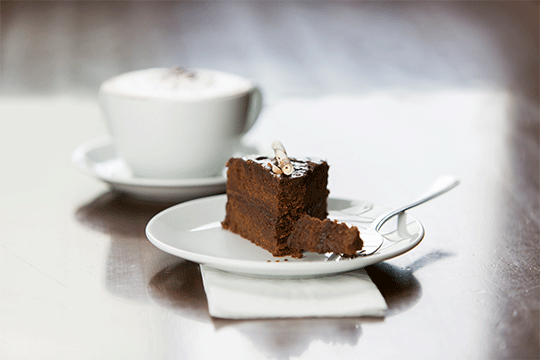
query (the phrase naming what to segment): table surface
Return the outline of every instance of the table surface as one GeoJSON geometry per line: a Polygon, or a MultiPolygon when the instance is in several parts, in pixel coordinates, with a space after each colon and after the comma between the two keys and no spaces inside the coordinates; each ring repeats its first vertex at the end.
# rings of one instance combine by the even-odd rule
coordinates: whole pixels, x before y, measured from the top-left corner
{"type": "Polygon", "coordinates": [[[538,2],[503,2],[135,2],[0,2],[0,151],[2,155],[0,187],[0,359],[135,359],[139,358],[226,359],[238,358],[261,359],[539,359],[540,283],[538,2]],[[198,265],[161,252],[146,239],[143,229],[152,216],[172,204],[145,202],[112,192],[103,183],[76,170],[69,161],[72,151],[81,143],[108,134],[97,103],[97,87],[106,78],[131,69],[178,65],[225,70],[255,79],[265,93],[265,107],[256,126],[246,135],[246,142],[266,149],[274,138],[280,138],[290,153],[325,157],[331,165],[329,187],[333,196],[367,200],[390,206],[410,200],[443,173],[460,176],[462,185],[436,200],[410,211],[426,226],[425,240],[408,254],[366,268],[390,307],[385,318],[311,318],[234,321],[210,317],[198,265]]]}

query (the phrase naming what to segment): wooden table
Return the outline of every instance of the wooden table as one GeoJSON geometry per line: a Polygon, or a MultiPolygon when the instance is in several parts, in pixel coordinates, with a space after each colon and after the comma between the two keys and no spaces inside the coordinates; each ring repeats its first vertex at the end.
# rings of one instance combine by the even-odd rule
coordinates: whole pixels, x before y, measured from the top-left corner
{"type": "Polygon", "coordinates": [[[539,71],[538,2],[217,2],[164,3],[160,2],[0,2],[0,150],[2,154],[0,190],[0,359],[144,359],[167,358],[196,359],[361,359],[538,359],[540,355],[539,71]],[[143,202],[109,191],[105,184],[77,171],[70,163],[71,152],[81,143],[108,134],[97,104],[97,88],[104,79],[128,70],[177,64],[223,70],[254,78],[262,87],[267,102],[259,121],[245,140],[265,149],[278,136],[291,153],[326,157],[331,165],[329,186],[332,196],[368,200],[393,207],[420,193],[434,178],[447,172],[461,177],[461,186],[433,202],[410,211],[426,226],[426,238],[411,252],[366,269],[390,306],[386,318],[318,318],[279,320],[228,321],[210,317],[198,265],[161,252],[147,241],[143,230],[151,217],[172,204],[143,202]]]}

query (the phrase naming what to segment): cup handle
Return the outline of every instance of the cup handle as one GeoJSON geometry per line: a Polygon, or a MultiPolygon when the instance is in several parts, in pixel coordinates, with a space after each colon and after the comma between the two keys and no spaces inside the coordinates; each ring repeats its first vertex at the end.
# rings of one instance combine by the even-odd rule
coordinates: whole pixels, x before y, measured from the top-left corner
{"type": "Polygon", "coordinates": [[[263,97],[259,87],[255,87],[250,95],[250,102],[248,110],[247,119],[242,134],[247,133],[255,123],[262,109],[263,101],[263,97]]]}

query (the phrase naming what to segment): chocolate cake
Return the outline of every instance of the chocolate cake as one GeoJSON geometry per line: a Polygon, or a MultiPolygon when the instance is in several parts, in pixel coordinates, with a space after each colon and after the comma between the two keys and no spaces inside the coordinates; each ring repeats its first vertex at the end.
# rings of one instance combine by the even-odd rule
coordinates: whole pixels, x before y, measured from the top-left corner
{"type": "Polygon", "coordinates": [[[295,224],[292,232],[287,241],[287,245],[292,249],[314,252],[322,254],[329,252],[341,253],[348,256],[354,256],[357,250],[361,249],[363,245],[358,228],[353,226],[349,228],[346,224],[327,219],[321,220],[304,214],[295,224]]]}
{"type": "Polygon", "coordinates": [[[227,163],[227,193],[226,216],[222,224],[223,228],[238,234],[267,250],[275,256],[285,256],[302,257],[302,249],[298,247],[291,247],[288,243],[288,239],[296,223],[302,216],[307,215],[321,220],[327,218],[327,200],[328,196],[327,183],[329,166],[325,161],[312,159],[289,159],[292,166],[291,172],[288,176],[280,171],[277,159],[264,156],[257,157],[231,158],[227,163]]]}

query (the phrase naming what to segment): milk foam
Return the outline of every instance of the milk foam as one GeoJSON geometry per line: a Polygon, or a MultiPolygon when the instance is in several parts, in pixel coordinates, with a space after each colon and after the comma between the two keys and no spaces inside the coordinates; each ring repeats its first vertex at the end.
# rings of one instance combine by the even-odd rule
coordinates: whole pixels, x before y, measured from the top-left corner
{"type": "Polygon", "coordinates": [[[253,85],[249,80],[236,75],[212,70],[197,69],[189,70],[178,68],[152,68],[143,70],[135,71],[119,75],[104,82],[100,89],[105,92],[122,96],[146,98],[180,100],[200,100],[227,97],[243,94],[252,89],[253,85]]]}

